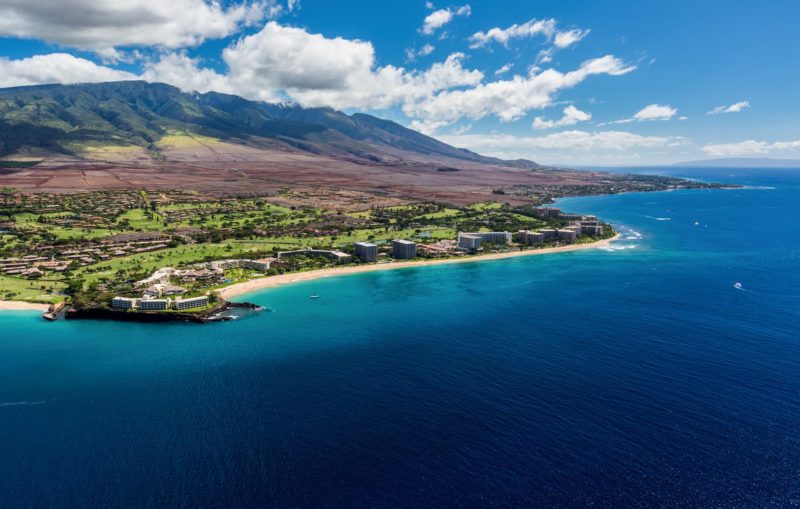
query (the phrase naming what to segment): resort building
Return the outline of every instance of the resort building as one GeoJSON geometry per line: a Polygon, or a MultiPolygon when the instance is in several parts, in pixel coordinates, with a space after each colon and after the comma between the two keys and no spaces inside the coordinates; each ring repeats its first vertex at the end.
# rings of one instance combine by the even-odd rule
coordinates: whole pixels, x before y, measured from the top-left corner
{"type": "Polygon", "coordinates": [[[112,307],[118,309],[134,309],[137,307],[138,299],[133,298],[119,297],[114,297],[112,300],[112,307]]]}
{"type": "Polygon", "coordinates": [[[355,253],[358,258],[363,262],[373,262],[377,261],[378,249],[376,244],[368,242],[359,242],[354,244],[355,253]]]}
{"type": "Polygon", "coordinates": [[[225,260],[219,260],[210,262],[210,266],[212,270],[223,271],[241,267],[241,261],[237,259],[227,259],[225,260]]]}
{"type": "Polygon", "coordinates": [[[483,243],[504,244],[510,244],[512,240],[512,233],[505,231],[501,232],[480,232],[476,235],[480,235],[483,243]]]}
{"type": "Polygon", "coordinates": [[[540,232],[532,232],[527,230],[523,230],[518,233],[519,243],[525,245],[533,245],[542,243],[545,241],[544,234],[540,232]]]}
{"type": "Polygon", "coordinates": [[[582,225],[581,230],[582,234],[592,236],[601,236],[603,233],[603,225],[582,225]]]}
{"type": "Polygon", "coordinates": [[[556,239],[558,237],[557,232],[557,230],[553,229],[542,229],[537,232],[542,234],[544,239],[544,241],[548,241],[556,239]]]}
{"type": "Polygon", "coordinates": [[[149,310],[154,311],[159,310],[157,311],[165,310],[169,309],[171,301],[170,299],[144,299],[139,301],[139,305],[138,306],[140,310],[147,311],[149,310]]]}
{"type": "Polygon", "coordinates": [[[555,208],[542,207],[535,209],[535,213],[538,217],[547,218],[556,218],[560,217],[561,213],[561,209],[555,208]]]}
{"type": "Polygon", "coordinates": [[[271,259],[265,258],[266,259],[253,260],[245,259],[241,261],[241,267],[245,269],[255,270],[262,272],[266,272],[270,269],[271,259]]]}
{"type": "Polygon", "coordinates": [[[558,229],[557,232],[558,240],[563,242],[570,243],[575,241],[577,237],[575,230],[567,229],[558,229]]]}
{"type": "Polygon", "coordinates": [[[406,240],[392,240],[392,256],[397,259],[407,260],[415,258],[417,246],[414,242],[406,240]]]}
{"type": "Polygon", "coordinates": [[[302,249],[300,250],[286,251],[278,253],[278,259],[287,258],[294,256],[302,256],[313,257],[317,256],[326,258],[334,261],[339,264],[344,264],[352,261],[352,256],[341,251],[310,249],[302,249]]]}
{"type": "Polygon", "coordinates": [[[459,233],[457,242],[458,244],[458,248],[464,250],[472,252],[476,251],[481,247],[482,237],[476,234],[464,233],[459,233]]]}
{"type": "Polygon", "coordinates": [[[209,300],[208,296],[201,296],[197,297],[184,299],[176,299],[174,302],[174,308],[178,310],[184,310],[203,307],[207,306],[209,304],[209,300]]]}
{"type": "Polygon", "coordinates": [[[480,238],[483,244],[489,243],[496,244],[510,244],[512,241],[512,233],[505,231],[501,232],[474,232],[463,234],[465,235],[476,236],[480,238]]]}

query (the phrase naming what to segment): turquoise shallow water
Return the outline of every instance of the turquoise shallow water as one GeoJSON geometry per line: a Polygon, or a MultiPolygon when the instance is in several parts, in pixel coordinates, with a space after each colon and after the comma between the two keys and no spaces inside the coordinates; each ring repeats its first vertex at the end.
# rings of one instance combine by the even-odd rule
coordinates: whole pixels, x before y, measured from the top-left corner
{"type": "Polygon", "coordinates": [[[70,505],[139,506],[465,506],[598,505],[783,506],[800,503],[800,228],[796,222],[800,172],[684,172],[693,176],[750,184],[750,189],[621,195],[562,200],[562,208],[598,214],[614,222],[625,235],[610,249],[362,274],[269,290],[246,298],[270,307],[273,311],[231,323],[209,325],[88,322],[43,323],[33,312],[0,313],[0,506],[64,507],[70,505]],[[315,288],[322,297],[315,302],[307,298],[315,288]]]}

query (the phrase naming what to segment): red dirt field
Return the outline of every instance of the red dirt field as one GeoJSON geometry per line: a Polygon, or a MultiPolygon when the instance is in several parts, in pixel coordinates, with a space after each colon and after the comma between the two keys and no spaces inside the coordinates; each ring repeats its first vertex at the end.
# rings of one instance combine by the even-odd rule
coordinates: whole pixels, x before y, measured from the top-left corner
{"type": "MultiPolygon", "coordinates": [[[[492,191],[518,185],[539,187],[568,186],[595,186],[607,181],[608,175],[574,171],[534,170],[474,163],[442,158],[394,164],[366,163],[362,160],[349,160],[285,150],[267,150],[241,145],[218,143],[179,148],[165,147],[159,160],[143,157],[141,153],[121,154],[106,154],[105,160],[89,160],[51,155],[32,168],[0,168],[0,186],[10,186],[25,192],[76,192],[90,190],[150,189],[157,190],[194,190],[218,195],[273,194],[283,189],[318,188],[347,190],[400,199],[427,200],[463,204],[496,199],[492,191]]],[[[509,196],[504,201],[520,200],[509,196]]]]}

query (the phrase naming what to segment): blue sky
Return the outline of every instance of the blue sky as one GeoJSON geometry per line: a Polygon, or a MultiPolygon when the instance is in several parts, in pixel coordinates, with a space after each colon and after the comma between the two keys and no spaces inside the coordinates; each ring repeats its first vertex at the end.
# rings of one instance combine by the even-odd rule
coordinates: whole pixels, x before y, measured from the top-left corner
{"type": "Polygon", "coordinates": [[[307,106],[328,106],[349,111],[366,111],[389,118],[456,145],[507,158],[523,157],[550,164],[656,164],[714,157],[763,157],[800,158],[800,93],[800,42],[796,34],[800,3],[792,0],[766,2],[694,1],[644,2],[622,1],[476,1],[450,3],[417,1],[230,0],[221,4],[202,0],[37,0],[0,0],[0,86],[136,79],[167,82],[188,90],[214,90],[266,101],[291,101],[307,106]]]}

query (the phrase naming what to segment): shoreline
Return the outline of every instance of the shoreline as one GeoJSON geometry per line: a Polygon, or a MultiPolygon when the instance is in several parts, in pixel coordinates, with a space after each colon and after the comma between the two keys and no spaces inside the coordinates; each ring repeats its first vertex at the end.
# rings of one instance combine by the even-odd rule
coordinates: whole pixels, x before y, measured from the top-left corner
{"type": "Polygon", "coordinates": [[[262,290],[272,288],[324,278],[361,273],[449,264],[464,263],[471,263],[527,256],[542,255],[593,249],[606,246],[621,237],[618,233],[613,237],[588,244],[574,244],[565,246],[472,256],[467,256],[460,258],[438,259],[427,261],[418,261],[383,263],[350,267],[340,267],[285,274],[254,279],[246,282],[238,283],[216,291],[220,298],[229,299],[262,290]]]}
{"type": "Polygon", "coordinates": [[[9,310],[34,310],[44,312],[42,313],[49,311],[50,305],[48,304],[34,303],[22,301],[14,301],[0,300],[0,311],[9,310]]]}

